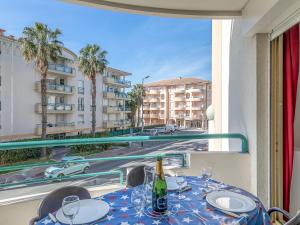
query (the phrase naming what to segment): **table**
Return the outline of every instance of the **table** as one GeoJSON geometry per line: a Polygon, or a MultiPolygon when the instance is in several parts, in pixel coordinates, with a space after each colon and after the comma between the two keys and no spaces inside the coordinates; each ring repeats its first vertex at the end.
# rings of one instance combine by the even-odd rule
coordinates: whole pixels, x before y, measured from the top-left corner
{"type": "MultiPolygon", "coordinates": [[[[173,214],[163,219],[149,217],[143,214],[138,216],[130,201],[130,197],[133,190],[132,188],[118,191],[96,198],[108,202],[112,209],[104,220],[91,224],[104,225],[182,225],[223,225],[227,224],[246,225],[272,225],[271,220],[259,199],[248,192],[238,188],[220,183],[211,179],[209,182],[209,187],[227,189],[231,191],[245,195],[249,197],[255,201],[257,205],[257,209],[249,212],[247,217],[234,218],[215,209],[208,205],[202,193],[203,187],[203,183],[200,177],[186,177],[188,184],[192,186],[192,190],[182,193],[185,195],[185,199],[179,201],[175,193],[170,191],[168,194],[168,200],[169,204],[174,204],[174,206],[177,210],[176,214],[173,214]]],[[[55,224],[47,217],[38,222],[37,225],[53,225],[55,224]]]]}

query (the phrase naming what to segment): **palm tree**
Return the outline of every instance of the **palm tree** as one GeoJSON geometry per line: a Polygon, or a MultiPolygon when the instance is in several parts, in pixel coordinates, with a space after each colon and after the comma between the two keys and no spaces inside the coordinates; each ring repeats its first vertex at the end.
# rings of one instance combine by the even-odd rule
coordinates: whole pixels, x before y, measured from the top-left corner
{"type": "Polygon", "coordinates": [[[145,90],[142,84],[138,84],[134,85],[129,95],[130,95],[131,102],[130,105],[132,107],[131,109],[135,116],[137,110],[137,126],[139,125],[140,119],[141,107],[143,103],[143,99],[145,95],[145,90]]]}
{"type": "Polygon", "coordinates": [[[79,63],[79,68],[86,77],[91,80],[92,84],[92,106],[91,104],[92,110],[92,134],[93,138],[95,136],[96,122],[96,76],[103,73],[108,63],[106,59],[107,52],[101,49],[101,47],[95,44],[88,44],[88,45],[80,50],[79,63]]]}
{"type": "MultiPolygon", "coordinates": [[[[34,61],[36,69],[40,73],[41,77],[41,93],[42,115],[42,131],[41,138],[46,140],[47,124],[47,76],[49,61],[56,62],[61,54],[63,43],[57,38],[61,35],[61,31],[59,29],[51,30],[47,25],[40,23],[36,22],[33,27],[25,27],[23,31],[22,36],[19,40],[21,44],[22,49],[22,53],[25,60],[29,62],[34,61]]],[[[46,151],[47,150],[43,149],[42,156],[46,156],[46,151]]]]}

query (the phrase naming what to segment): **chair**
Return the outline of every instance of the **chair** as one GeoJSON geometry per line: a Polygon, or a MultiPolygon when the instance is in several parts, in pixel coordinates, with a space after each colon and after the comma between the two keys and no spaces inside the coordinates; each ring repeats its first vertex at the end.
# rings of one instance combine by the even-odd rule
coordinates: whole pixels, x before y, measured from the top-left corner
{"type": "Polygon", "coordinates": [[[144,183],[144,179],[145,175],[144,170],[145,166],[144,165],[140,165],[130,170],[127,176],[127,187],[135,187],[143,184],[144,183]]]}
{"type": "Polygon", "coordinates": [[[65,197],[72,195],[76,195],[78,196],[80,200],[85,199],[89,199],[91,198],[90,194],[86,189],[82,187],[72,186],[69,186],[61,188],[55,190],[46,196],[42,201],[39,207],[38,212],[38,216],[30,220],[32,221],[28,224],[33,225],[39,220],[45,217],[50,213],[52,213],[56,211],[61,208],[62,202],[65,197]]]}
{"type": "Polygon", "coordinates": [[[280,213],[285,217],[289,220],[284,224],[287,225],[300,225],[300,211],[298,211],[296,215],[293,217],[286,211],[282,209],[275,207],[274,208],[270,208],[268,211],[268,215],[269,213],[270,217],[272,213],[280,213]]]}

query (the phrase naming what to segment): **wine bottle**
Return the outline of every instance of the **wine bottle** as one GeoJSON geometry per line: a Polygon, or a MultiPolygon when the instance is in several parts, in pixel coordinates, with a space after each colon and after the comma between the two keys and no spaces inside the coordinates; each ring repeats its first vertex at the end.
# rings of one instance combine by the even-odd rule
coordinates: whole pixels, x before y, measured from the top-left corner
{"type": "Polygon", "coordinates": [[[156,172],[155,177],[153,181],[152,198],[152,207],[153,211],[160,213],[165,213],[167,210],[167,184],[164,176],[162,162],[162,157],[158,157],[157,159],[156,172]]]}

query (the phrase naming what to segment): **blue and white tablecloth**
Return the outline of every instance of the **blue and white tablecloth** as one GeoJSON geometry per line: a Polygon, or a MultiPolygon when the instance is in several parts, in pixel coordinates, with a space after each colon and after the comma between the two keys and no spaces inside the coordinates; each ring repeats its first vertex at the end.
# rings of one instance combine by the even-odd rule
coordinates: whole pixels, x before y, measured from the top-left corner
{"type": "MultiPolygon", "coordinates": [[[[144,214],[138,215],[135,210],[130,201],[131,194],[134,189],[125,189],[108,194],[97,198],[107,202],[112,208],[105,219],[95,223],[91,223],[94,225],[189,225],[223,225],[227,224],[246,225],[272,225],[271,220],[259,199],[244,190],[225,185],[212,180],[209,182],[209,186],[219,188],[226,189],[248,196],[256,202],[257,206],[256,210],[249,212],[247,216],[242,216],[239,218],[235,218],[227,215],[219,211],[208,205],[203,195],[203,183],[200,177],[186,177],[188,184],[192,186],[192,190],[182,193],[185,195],[185,199],[179,201],[175,193],[170,192],[168,195],[168,204],[172,204],[176,208],[176,212],[162,219],[156,218],[152,218],[144,214]]],[[[54,223],[48,216],[38,222],[37,225],[59,225],[54,223]]]]}

